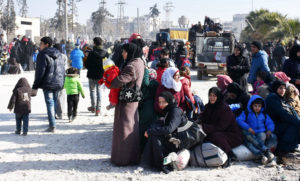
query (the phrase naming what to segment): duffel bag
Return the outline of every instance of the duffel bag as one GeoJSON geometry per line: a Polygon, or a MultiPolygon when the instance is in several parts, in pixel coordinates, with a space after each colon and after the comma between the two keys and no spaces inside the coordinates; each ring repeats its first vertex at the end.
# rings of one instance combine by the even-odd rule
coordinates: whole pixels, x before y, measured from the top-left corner
{"type": "Polygon", "coordinates": [[[228,158],[226,153],[218,147],[215,145],[211,143],[204,143],[199,145],[197,145],[192,151],[191,149],[190,161],[190,165],[196,167],[217,167],[222,166],[226,162],[228,158]]]}
{"type": "Polygon", "coordinates": [[[184,126],[177,128],[177,132],[176,130],[173,134],[172,132],[172,137],[178,139],[179,142],[178,147],[180,149],[188,149],[198,144],[203,142],[203,141],[206,136],[205,132],[202,129],[198,124],[190,121],[188,121],[184,126]]]}

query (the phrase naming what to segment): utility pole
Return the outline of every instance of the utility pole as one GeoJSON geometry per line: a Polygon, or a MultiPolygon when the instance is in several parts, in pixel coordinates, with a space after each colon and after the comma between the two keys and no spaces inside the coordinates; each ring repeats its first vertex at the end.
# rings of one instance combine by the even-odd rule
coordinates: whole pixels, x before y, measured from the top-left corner
{"type": "Polygon", "coordinates": [[[123,26],[124,10],[124,5],[126,4],[123,0],[119,0],[117,4],[118,6],[118,10],[117,25],[117,31],[120,31],[120,33],[123,37],[123,30],[124,32],[123,26]]]}
{"type": "Polygon", "coordinates": [[[138,26],[137,30],[139,34],[140,32],[140,28],[139,15],[139,8],[137,8],[137,28],[138,26]]]}
{"type": "Polygon", "coordinates": [[[65,1],[65,7],[64,11],[65,15],[65,40],[69,39],[68,38],[68,21],[67,6],[67,0],[63,0],[65,1]]]}

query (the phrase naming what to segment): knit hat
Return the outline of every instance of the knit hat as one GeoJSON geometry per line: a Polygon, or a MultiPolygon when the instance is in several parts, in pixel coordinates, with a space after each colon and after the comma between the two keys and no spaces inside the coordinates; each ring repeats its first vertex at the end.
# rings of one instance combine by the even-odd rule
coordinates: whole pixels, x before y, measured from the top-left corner
{"type": "Polygon", "coordinates": [[[155,69],[149,69],[149,79],[152,80],[156,80],[157,78],[157,73],[155,69]]]}
{"type": "Polygon", "coordinates": [[[257,50],[261,50],[262,48],[261,42],[259,41],[253,41],[251,44],[256,47],[259,49],[257,50]]]}
{"type": "Polygon", "coordinates": [[[110,68],[111,67],[115,66],[115,63],[110,59],[104,58],[103,61],[103,67],[104,71],[110,68]]]}

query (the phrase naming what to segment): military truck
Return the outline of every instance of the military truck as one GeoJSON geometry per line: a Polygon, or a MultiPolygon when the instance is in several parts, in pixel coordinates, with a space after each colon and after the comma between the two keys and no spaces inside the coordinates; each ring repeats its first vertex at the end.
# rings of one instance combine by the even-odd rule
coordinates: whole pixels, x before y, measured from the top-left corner
{"type": "Polygon", "coordinates": [[[214,32],[206,32],[202,34],[196,33],[196,56],[197,78],[202,81],[203,76],[208,76],[208,74],[215,76],[219,74],[226,74],[226,60],[229,55],[233,53],[235,45],[235,38],[233,33],[229,32],[218,33],[214,32]]]}

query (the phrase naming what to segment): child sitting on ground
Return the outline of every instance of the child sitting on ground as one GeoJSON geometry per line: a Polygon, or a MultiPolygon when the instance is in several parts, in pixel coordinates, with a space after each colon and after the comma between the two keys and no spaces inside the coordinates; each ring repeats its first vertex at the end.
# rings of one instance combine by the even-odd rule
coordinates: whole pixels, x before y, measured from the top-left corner
{"type": "Polygon", "coordinates": [[[21,78],[16,84],[8,106],[7,108],[8,108],[11,112],[14,107],[15,118],[16,120],[16,129],[15,133],[19,135],[21,134],[21,133],[22,121],[23,123],[23,135],[26,136],[28,132],[29,118],[29,113],[31,113],[31,96],[35,96],[36,92],[32,90],[26,78],[21,78]]]}
{"type": "MultiPolygon", "coordinates": [[[[112,81],[119,75],[120,71],[119,69],[114,63],[111,59],[103,59],[103,67],[104,71],[103,78],[98,81],[98,82],[101,86],[104,82],[104,85],[108,88],[110,88],[112,81]]],[[[115,107],[118,103],[119,98],[120,88],[112,88],[114,89],[110,89],[109,97],[110,105],[107,106],[106,109],[109,110],[115,107]]]]}
{"type": "Polygon", "coordinates": [[[272,133],[275,127],[273,122],[269,116],[264,112],[264,106],[265,104],[263,99],[257,95],[253,95],[249,102],[247,109],[237,118],[237,122],[242,129],[245,136],[245,144],[248,149],[256,156],[261,159],[261,163],[264,164],[270,163],[268,164],[273,167],[276,163],[274,159],[275,157],[271,152],[271,150],[274,151],[277,143],[276,136],[272,133]]]}
{"type": "Polygon", "coordinates": [[[72,67],[72,68],[67,69],[66,74],[64,86],[65,90],[66,88],[67,100],[68,114],[68,118],[69,122],[71,122],[75,120],[77,116],[77,110],[79,99],[79,93],[81,94],[84,99],[85,97],[81,82],[80,83],[78,71],[77,69],[72,67]]]}
{"type": "Polygon", "coordinates": [[[258,91],[259,87],[262,87],[260,86],[264,85],[264,80],[266,76],[266,73],[264,72],[258,72],[256,76],[256,82],[254,83],[253,90],[251,93],[253,95],[258,95],[258,91]]]}
{"type": "Polygon", "coordinates": [[[294,109],[297,113],[300,118],[300,107],[299,92],[297,88],[292,84],[289,84],[289,85],[286,90],[285,98],[287,103],[294,108],[294,109]]]}

